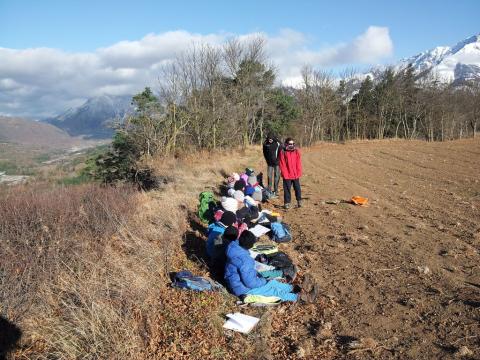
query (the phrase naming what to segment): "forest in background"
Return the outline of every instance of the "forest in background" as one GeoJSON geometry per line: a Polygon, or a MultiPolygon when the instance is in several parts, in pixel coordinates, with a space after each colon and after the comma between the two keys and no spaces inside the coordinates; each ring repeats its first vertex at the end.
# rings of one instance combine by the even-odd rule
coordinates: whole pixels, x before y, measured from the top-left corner
{"type": "Polygon", "coordinates": [[[176,57],[175,61],[164,66],[159,77],[159,92],[155,95],[149,88],[132,98],[138,112],[121,129],[139,144],[147,155],[158,153],[169,154],[192,149],[212,149],[236,146],[245,146],[261,142],[268,131],[280,136],[291,135],[303,146],[308,146],[317,141],[343,141],[365,139],[399,138],[441,141],[475,136],[480,119],[480,86],[478,82],[457,85],[443,83],[433,74],[416,74],[412,66],[397,70],[392,67],[375,70],[361,81],[355,71],[345,71],[339,78],[332,73],[306,66],[302,70],[302,82],[298,88],[276,87],[276,72],[265,51],[265,44],[261,37],[244,41],[232,40],[219,49],[206,45],[197,45],[176,57]]]}

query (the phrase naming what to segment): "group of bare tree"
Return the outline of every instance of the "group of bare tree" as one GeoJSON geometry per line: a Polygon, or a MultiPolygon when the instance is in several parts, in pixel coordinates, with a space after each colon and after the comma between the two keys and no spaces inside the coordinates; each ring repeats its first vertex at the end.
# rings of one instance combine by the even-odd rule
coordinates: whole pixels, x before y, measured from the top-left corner
{"type": "Polygon", "coordinates": [[[419,76],[411,66],[396,71],[392,68],[375,71],[361,81],[353,72],[347,73],[339,79],[330,73],[305,66],[302,71],[302,82],[298,88],[277,87],[275,70],[265,53],[265,43],[260,37],[246,40],[230,40],[221,47],[198,45],[193,47],[162,68],[159,80],[160,87],[156,97],[149,88],[133,98],[138,112],[125,126],[124,130],[142,144],[142,152],[150,155],[159,152],[166,155],[187,149],[211,149],[235,146],[245,146],[262,141],[266,132],[274,132],[280,136],[293,135],[301,145],[309,145],[317,141],[342,141],[356,139],[404,138],[408,139],[445,140],[475,136],[480,120],[480,85],[474,83],[455,86],[438,81],[432,76],[419,76]]]}

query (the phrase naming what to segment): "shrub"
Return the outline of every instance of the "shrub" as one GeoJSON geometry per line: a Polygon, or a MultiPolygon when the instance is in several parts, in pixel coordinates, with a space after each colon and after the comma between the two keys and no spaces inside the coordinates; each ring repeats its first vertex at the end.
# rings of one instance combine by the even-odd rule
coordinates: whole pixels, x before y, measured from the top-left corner
{"type": "Polygon", "coordinates": [[[3,189],[0,195],[0,238],[2,242],[0,249],[0,257],[4,260],[0,261],[0,303],[13,314],[20,314],[31,306],[37,299],[33,296],[41,285],[55,277],[62,266],[70,266],[86,254],[101,255],[104,241],[115,232],[119,223],[125,221],[132,213],[134,199],[130,188],[102,188],[95,184],[76,187],[63,187],[45,188],[29,186],[20,186],[3,189]]]}

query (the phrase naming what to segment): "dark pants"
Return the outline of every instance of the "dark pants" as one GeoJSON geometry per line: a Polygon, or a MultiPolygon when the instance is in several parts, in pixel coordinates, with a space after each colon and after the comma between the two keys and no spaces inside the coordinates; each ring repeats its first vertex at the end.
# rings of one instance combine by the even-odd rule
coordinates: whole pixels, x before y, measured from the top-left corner
{"type": "Polygon", "coordinates": [[[291,180],[283,179],[284,197],[284,203],[288,205],[291,201],[291,189],[292,183],[294,189],[296,200],[299,201],[301,200],[301,188],[299,179],[295,179],[291,180]]]}
{"type": "Polygon", "coordinates": [[[278,165],[276,166],[268,166],[267,174],[268,180],[268,189],[276,193],[278,192],[278,187],[280,176],[280,170],[278,165]]]}

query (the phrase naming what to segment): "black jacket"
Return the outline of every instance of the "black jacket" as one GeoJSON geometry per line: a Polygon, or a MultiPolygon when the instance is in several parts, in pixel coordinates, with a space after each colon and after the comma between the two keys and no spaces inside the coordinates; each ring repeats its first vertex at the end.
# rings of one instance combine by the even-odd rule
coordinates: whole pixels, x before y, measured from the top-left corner
{"type": "Polygon", "coordinates": [[[281,148],[281,144],[278,140],[274,139],[272,143],[269,143],[267,139],[263,145],[263,154],[268,166],[277,166],[279,163],[279,156],[281,148]]]}

